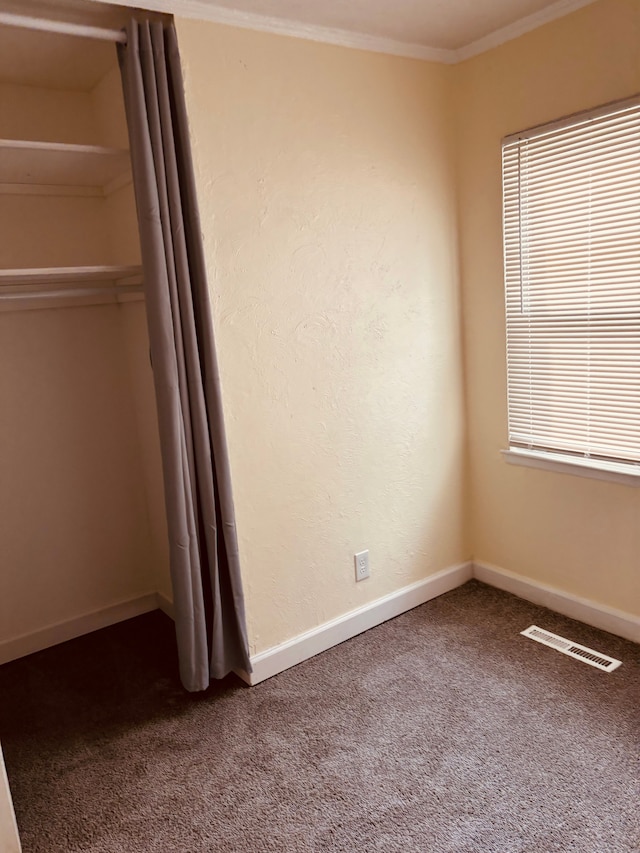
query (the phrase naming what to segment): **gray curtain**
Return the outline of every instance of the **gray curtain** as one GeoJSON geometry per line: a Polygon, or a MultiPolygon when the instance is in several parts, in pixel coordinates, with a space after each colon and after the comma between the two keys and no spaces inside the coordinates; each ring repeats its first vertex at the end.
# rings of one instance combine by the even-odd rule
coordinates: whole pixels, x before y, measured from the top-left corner
{"type": "Polygon", "coordinates": [[[177,40],[173,25],[132,21],[127,30],[127,44],[118,46],[128,124],[144,274],[146,306],[158,412],[170,547],[170,557],[181,680],[188,691],[206,690],[212,678],[221,678],[237,667],[250,672],[234,512],[211,315],[188,134],[188,128],[177,40]]]}

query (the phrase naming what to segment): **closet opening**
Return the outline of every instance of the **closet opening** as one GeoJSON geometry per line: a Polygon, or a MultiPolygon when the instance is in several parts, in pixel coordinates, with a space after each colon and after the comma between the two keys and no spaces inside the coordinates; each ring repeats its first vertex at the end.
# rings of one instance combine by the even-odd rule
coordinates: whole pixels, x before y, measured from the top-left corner
{"type": "MultiPolygon", "coordinates": [[[[0,288],[0,535],[3,570],[0,574],[0,664],[160,606],[170,612],[171,590],[168,541],[156,408],[143,293],[139,238],[120,73],[115,42],[0,24],[0,288]]],[[[128,10],[100,6],[97,24],[119,30],[129,15],[128,10]]]]}

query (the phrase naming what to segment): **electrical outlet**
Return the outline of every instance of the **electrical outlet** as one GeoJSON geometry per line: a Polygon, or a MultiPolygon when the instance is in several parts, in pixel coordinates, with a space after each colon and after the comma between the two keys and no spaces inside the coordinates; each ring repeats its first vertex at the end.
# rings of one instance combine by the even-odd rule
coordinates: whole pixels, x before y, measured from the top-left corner
{"type": "Polygon", "coordinates": [[[362,581],[370,576],[369,559],[369,552],[367,550],[354,554],[355,572],[355,576],[356,582],[362,581]]]}

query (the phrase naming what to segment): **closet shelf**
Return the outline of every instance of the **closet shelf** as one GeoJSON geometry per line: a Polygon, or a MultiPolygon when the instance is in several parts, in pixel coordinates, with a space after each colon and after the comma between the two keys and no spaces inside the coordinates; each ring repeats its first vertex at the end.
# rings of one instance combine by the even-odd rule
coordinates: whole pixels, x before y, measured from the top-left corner
{"type": "Polygon", "coordinates": [[[119,182],[130,173],[129,150],[98,146],[24,140],[0,139],[0,184],[78,187],[96,187],[104,189],[114,182],[119,182]]]}
{"type": "Polygon", "coordinates": [[[129,265],[31,269],[10,269],[0,270],[0,312],[60,308],[77,306],[115,304],[140,301],[144,299],[142,284],[142,267],[129,265]]]}
{"type": "Polygon", "coordinates": [[[105,265],[103,266],[55,267],[32,269],[0,269],[0,288],[36,285],[48,285],[63,284],[69,286],[99,282],[130,283],[132,279],[142,279],[142,267],[130,265],[105,265]]]}

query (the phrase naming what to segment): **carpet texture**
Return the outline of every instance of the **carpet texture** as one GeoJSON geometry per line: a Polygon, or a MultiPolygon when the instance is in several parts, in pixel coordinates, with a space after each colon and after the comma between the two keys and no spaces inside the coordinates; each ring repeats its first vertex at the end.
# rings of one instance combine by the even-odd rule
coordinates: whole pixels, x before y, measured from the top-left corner
{"type": "Polygon", "coordinates": [[[232,676],[200,696],[186,695],[178,685],[171,623],[160,613],[150,614],[0,667],[0,731],[25,853],[153,853],[262,853],[268,851],[333,851],[403,853],[626,853],[640,850],[639,696],[640,648],[473,581],[251,689],[232,676]],[[624,661],[613,674],[604,673],[518,635],[532,622],[624,661]]]}

